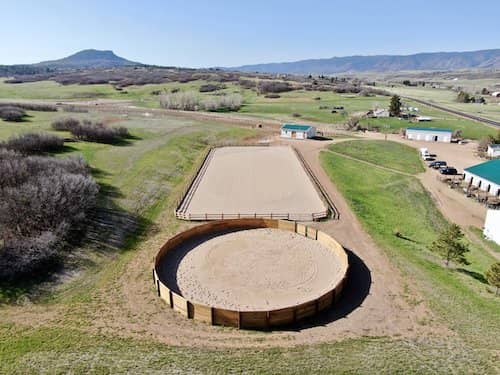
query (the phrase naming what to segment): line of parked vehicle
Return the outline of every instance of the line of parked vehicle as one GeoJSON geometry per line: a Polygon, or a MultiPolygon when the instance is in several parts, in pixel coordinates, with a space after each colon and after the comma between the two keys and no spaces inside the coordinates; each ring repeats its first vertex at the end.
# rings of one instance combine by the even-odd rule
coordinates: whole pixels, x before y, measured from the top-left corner
{"type": "Polygon", "coordinates": [[[421,148],[420,151],[421,156],[424,161],[429,161],[428,167],[438,170],[440,174],[445,175],[457,175],[458,173],[457,169],[451,166],[448,166],[446,161],[436,160],[437,155],[434,154],[430,154],[427,148],[421,148]]]}

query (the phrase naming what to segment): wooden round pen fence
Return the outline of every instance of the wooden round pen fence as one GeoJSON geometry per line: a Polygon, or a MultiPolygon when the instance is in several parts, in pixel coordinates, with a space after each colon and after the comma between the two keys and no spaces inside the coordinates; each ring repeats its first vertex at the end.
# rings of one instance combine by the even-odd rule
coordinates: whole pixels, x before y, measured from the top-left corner
{"type": "Polygon", "coordinates": [[[349,266],[347,254],[339,243],[328,234],[311,227],[291,221],[269,219],[249,218],[216,221],[194,227],[178,234],[167,241],[160,250],[155,259],[155,267],[153,271],[154,282],[159,296],[173,309],[188,318],[214,325],[228,326],[246,329],[268,329],[274,327],[289,325],[312,316],[333,306],[340,298],[346,279],[349,266]],[[187,300],[181,295],[171,290],[159,275],[160,264],[168,257],[170,251],[176,248],[181,244],[186,241],[208,235],[212,235],[229,231],[235,231],[261,228],[279,229],[294,232],[319,243],[331,251],[340,265],[341,273],[340,281],[331,289],[319,296],[315,296],[307,302],[274,310],[246,311],[230,310],[197,303],[187,300]]]}

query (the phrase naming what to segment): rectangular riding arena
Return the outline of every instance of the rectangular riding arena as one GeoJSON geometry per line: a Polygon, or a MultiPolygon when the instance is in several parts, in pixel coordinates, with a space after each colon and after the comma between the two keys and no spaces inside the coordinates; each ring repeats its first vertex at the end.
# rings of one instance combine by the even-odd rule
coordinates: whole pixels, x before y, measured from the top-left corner
{"type": "Polygon", "coordinates": [[[176,210],[176,216],[181,219],[190,220],[215,220],[237,218],[263,218],[286,219],[300,221],[312,221],[328,216],[329,212],[318,191],[293,149],[287,146],[230,146],[211,149],[176,210]]]}

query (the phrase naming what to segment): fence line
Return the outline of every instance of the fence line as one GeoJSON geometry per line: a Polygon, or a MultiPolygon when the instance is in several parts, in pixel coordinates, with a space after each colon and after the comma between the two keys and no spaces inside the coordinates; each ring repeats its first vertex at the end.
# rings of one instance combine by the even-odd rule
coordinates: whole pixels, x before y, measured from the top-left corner
{"type": "Polygon", "coordinates": [[[306,171],[306,172],[323,197],[329,208],[333,219],[340,219],[340,213],[336,207],[335,204],[317,177],[314,173],[309,165],[301,153],[297,148],[293,147],[294,150],[298,158],[306,171]]]}
{"type": "Polygon", "coordinates": [[[208,223],[192,228],[169,239],[162,247],[156,257],[153,273],[154,283],[159,297],[163,299],[170,307],[187,318],[205,322],[212,325],[220,325],[248,329],[264,329],[291,324],[303,319],[314,315],[335,305],[340,297],[346,282],[349,268],[347,253],[337,241],[327,234],[314,228],[293,221],[261,219],[241,219],[239,220],[228,220],[208,223]],[[243,230],[258,228],[273,228],[291,231],[314,240],[318,241],[334,253],[341,265],[342,279],[330,290],[322,295],[311,300],[297,305],[274,310],[256,311],[229,310],[195,303],[172,291],[163,282],[157,272],[159,265],[170,250],[175,249],[179,244],[196,236],[223,232],[229,229],[243,230]]]}

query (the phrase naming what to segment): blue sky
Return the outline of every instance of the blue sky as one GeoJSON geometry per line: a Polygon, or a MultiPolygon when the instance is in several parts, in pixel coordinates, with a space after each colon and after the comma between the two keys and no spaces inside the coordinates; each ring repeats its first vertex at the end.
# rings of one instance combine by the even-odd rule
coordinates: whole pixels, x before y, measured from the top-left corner
{"type": "Polygon", "coordinates": [[[294,1],[271,0],[235,1],[210,0],[204,1],[150,0],[136,1],[96,0],[78,1],[45,0],[41,1],[0,0],[0,64],[28,63],[60,58],[85,48],[110,49],[127,59],[153,64],[198,67],[236,65],[350,55],[399,54],[439,51],[458,51],[500,48],[500,0],[467,1],[433,0],[410,1],[400,0],[294,1]]]}

